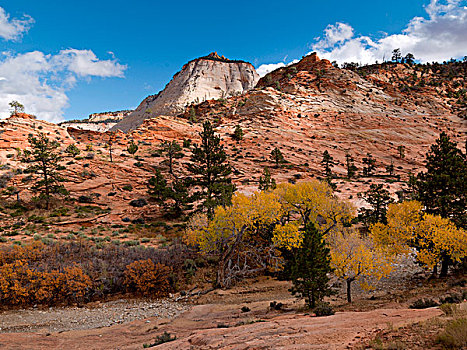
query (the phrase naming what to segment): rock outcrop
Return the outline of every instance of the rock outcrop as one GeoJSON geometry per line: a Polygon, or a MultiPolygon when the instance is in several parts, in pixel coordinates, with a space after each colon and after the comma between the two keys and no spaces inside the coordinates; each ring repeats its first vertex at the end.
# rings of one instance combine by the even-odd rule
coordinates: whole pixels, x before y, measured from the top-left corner
{"type": "Polygon", "coordinates": [[[102,132],[106,132],[120,121],[126,117],[131,114],[132,110],[123,110],[119,111],[109,112],[96,113],[90,114],[88,118],[80,120],[71,120],[60,123],[59,125],[65,127],[71,127],[76,129],[102,132]]]}
{"type": "Polygon", "coordinates": [[[177,73],[164,89],[157,94],[147,97],[134,112],[117,124],[113,129],[119,129],[125,132],[136,128],[146,119],[162,115],[169,116],[175,116],[184,112],[187,106],[193,103],[200,103],[207,100],[223,98],[241,94],[255,87],[259,79],[254,67],[249,63],[243,61],[229,60],[222,56],[218,56],[216,52],[209,55],[193,60],[184,65],[181,71],[177,73]]]}

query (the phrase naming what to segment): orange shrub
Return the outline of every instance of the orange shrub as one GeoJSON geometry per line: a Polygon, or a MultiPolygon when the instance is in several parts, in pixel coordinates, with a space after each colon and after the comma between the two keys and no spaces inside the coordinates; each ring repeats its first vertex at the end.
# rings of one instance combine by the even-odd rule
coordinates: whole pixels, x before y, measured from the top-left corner
{"type": "Polygon", "coordinates": [[[140,294],[146,296],[162,297],[168,295],[171,289],[169,280],[170,268],[164,265],[159,263],[155,265],[151,259],[139,260],[127,265],[125,272],[125,278],[124,283],[128,291],[132,291],[140,294]]]}

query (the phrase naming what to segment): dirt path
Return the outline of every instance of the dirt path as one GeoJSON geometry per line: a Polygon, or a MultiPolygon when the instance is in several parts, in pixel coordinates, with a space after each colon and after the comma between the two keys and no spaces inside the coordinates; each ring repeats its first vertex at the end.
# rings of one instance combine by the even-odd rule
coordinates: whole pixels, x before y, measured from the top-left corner
{"type": "Polygon", "coordinates": [[[351,344],[387,326],[399,326],[428,319],[441,314],[440,310],[435,308],[422,310],[402,309],[385,309],[366,312],[340,312],[332,316],[319,318],[293,311],[278,312],[269,310],[268,303],[263,301],[247,304],[251,311],[242,313],[238,304],[234,305],[211,304],[194,306],[176,318],[170,319],[155,317],[107,327],[85,330],[76,330],[65,332],[6,333],[0,334],[0,348],[7,349],[142,349],[144,344],[152,343],[156,337],[166,331],[177,336],[175,341],[161,345],[156,348],[165,349],[345,349],[351,348],[351,344]]]}

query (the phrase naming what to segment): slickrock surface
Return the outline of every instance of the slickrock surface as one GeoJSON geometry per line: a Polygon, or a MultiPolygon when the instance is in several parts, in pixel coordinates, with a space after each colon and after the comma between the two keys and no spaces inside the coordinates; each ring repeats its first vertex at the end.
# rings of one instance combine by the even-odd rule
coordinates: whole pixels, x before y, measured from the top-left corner
{"type": "Polygon", "coordinates": [[[193,60],[184,65],[181,71],[175,74],[173,78],[160,93],[147,97],[134,112],[111,129],[119,129],[126,132],[139,126],[145,119],[162,115],[169,116],[174,116],[183,112],[188,105],[201,102],[206,100],[224,98],[235,95],[241,94],[255,87],[259,77],[251,63],[240,61],[232,61],[218,56],[216,52],[209,55],[193,60]]]}
{"type": "Polygon", "coordinates": [[[238,309],[238,305],[202,305],[196,306],[172,320],[153,318],[105,328],[57,333],[38,332],[34,333],[8,333],[0,334],[0,347],[7,349],[141,349],[143,345],[152,343],[156,337],[166,331],[177,336],[177,340],[157,346],[157,349],[352,349],[352,344],[385,328],[390,324],[396,327],[438,316],[443,313],[437,308],[419,310],[409,309],[383,309],[366,312],[340,312],[328,317],[313,317],[309,315],[292,313],[282,314],[273,313],[268,316],[262,314],[263,318],[258,318],[254,313],[255,308],[267,308],[266,303],[249,304],[252,309],[252,314],[248,316],[242,314],[238,309]]]}

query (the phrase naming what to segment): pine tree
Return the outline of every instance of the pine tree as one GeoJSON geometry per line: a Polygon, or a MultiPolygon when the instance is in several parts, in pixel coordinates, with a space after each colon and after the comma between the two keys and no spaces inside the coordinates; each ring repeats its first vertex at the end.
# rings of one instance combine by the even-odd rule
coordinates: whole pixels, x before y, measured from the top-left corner
{"type": "Polygon", "coordinates": [[[277,169],[283,162],[284,164],[285,160],[282,154],[282,153],[278,147],[277,147],[272,151],[271,152],[271,158],[274,163],[275,163],[277,169]]]}
{"type": "Polygon", "coordinates": [[[235,190],[235,186],[232,182],[230,176],[232,172],[231,168],[227,161],[227,156],[221,143],[220,137],[215,134],[211,123],[208,121],[203,124],[203,131],[199,134],[201,138],[201,145],[194,144],[191,157],[191,162],[188,166],[188,170],[194,175],[193,181],[193,185],[198,187],[198,191],[194,193],[194,199],[202,201],[198,209],[206,209],[208,217],[212,218],[216,206],[230,204],[232,195],[235,190]]]}
{"type": "Polygon", "coordinates": [[[387,171],[389,176],[393,176],[394,174],[394,163],[392,159],[390,164],[386,166],[386,171],[387,171]]]}
{"type": "Polygon", "coordinates": [[[367,227],[371,224],[377,223],[379,222],[385,224],[387,223],[387,208],[389,204],[393,202],[393,200],[390,195],[389,191],[383,188],[383,184],[371,184],[369,190],[365,193],[363,197],[367,203],[372,207],[370,208],[362,208],[359,215],[360,219],[365,223],[367,227]]]}
{"type": "Polygon", "coordinates": [[[33,191],[40,194],[40,198],[45,200],[46,208],[48,210],[50,206],[50,200],[53,194],[66,194],[67,192],[62,183],[65,179],[58,173],[65,168],[60,165],[62,158],[59,153],[60,144],[56,141],[51,141],[44,133],[39,133],[37,137],[31,136],[28,139],[31,149],[23,151],[22,162],[28,164],[24,172],[38,176],[32,188],[33,191]]]}
{"type": "Polygon", "coordinates": [[[12,109],[11,114],[13,115],[17,115],[19,111],[20,113],[24,112],[24,106],[20,103],[17,101],[13,101],[9,103],[9,105],[12,109]]]}
{"type": "Polygon", "coordinates": [[[266,190],[272,189],[272,190],[276,188],[276,182],[274,178],[272,178],[271,174],[268,168],[266,166],[263,170],[263,173],[261,177],[260,175],[259,182],[259,187],[258,185],[259,190],[264,191],[268,191],[266,190]]]}
{"type": "Polygon", "coordinates": [[[346,164],[347,174],[347,178],[350,179],[354,177],[357,171],[357,167],[354,164],[354,160],[352,156],[348,153],[346,155],[346,164]]]}
{"type": "Polygon", "coordinates": [[[405,146],[401,145],[397,147],[398,152],[399,154],[399,158],[402,159],[405,157],[404,150],[405,152],[405,146]]]}
{"type": "Polygon", "coordinates": [[[159,169],[155,169],[155,176],[151,177],[148,182],[148,193],[157,203],[162,204],[169,198],[169,194],[170,190],[168,187],[166,180],[159,169]]]}
{"type": "Polygon", "coordinates": [[[170,174],[173,174],[173,170],[174,160],[180,158],[182,158],[184,155],[182,151],[182,147],[174,140],[172,142],[166,141],[162,142],[160,145],[160,149],[161,153],[166,155],[170,174]]]}
{"type": "Polygon", "coordinates": [[[188,184],[189,180],[185,179],[175,179],[172,184],[168,191],[168,198],[172,200],[173,203],[170,209],[170,213],[176,217],[180,217],[186,210],[192,209],[191,200],[189,193],[189,188],[188,184]]]}
{"type": "Polygon", "coordinates": [[[427,154],[425,166],[427,171],[418,174],[417,189],[417,194],[418,198],[426,207],[426,211],[431,214],[440,215],[441,217],[451,219],[458,227],[467,228],[467,161],[466,156],[457,146],[455,142],[452,142],[447,134],[443,132],[437,140],[435,144],[431,146],[429,153],[427,154]]]}
{"type": "Polygon", "coordinates": [[[303,240],[301,248],[295,248],[291,255],[289,263],[290,265],[290,279],[292,280],[293,286],[290,291],[298,297],[304,297],[308,307],[314,308],[317,302],[322,301],[325,296],[333,295],[333,290],[328,286],[329,279],[328,274],[332,272],[330,264],[330,250],[327,248],[322,236],[316,228],[313,223],[308,223],[303,230],[303,240]]]}
{"type": "Polygon", "coordinates": [[[375,169],[375,165],[376,161],[375,161],[370,153],[367,153],[367,157],[362,159],[362,160],[365,165],[363,169],[363,175],[366,176],[372,176],[375,169]]]}
{"type": "Polygon", "coordinates": [[[323,153],[323,158],[321,162],[324,168],[324,174],[328,179],[332,177],[332,169],[334,165],[334,160],[327,150],[326,149],[323,153]]]}

